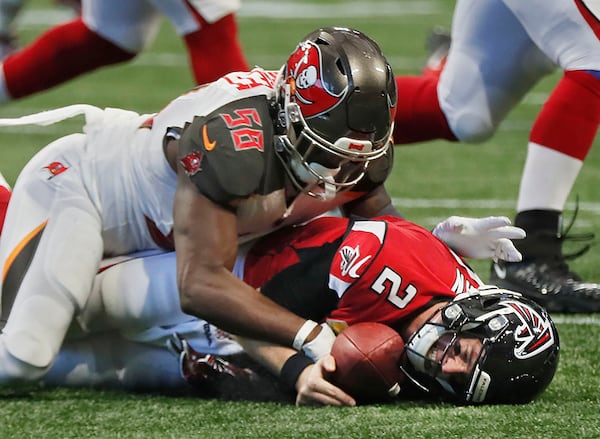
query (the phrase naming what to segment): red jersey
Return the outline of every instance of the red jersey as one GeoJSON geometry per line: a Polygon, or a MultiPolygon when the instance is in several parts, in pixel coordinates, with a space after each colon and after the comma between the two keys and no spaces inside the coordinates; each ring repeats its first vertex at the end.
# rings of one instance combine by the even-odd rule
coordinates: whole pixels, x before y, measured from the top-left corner
{"type": "Polygon", "coordinates": [[[451,300],[455,295],[480,286],[482,282],[466,263],[426,229],[408,221],[393,217],[382,217],[369,220],[328,217],[316,219],[306,224],[278,231],[262,239],[249,250],[244,269],[244,280],[277,302],[303,317],[319,321],[327,321],[334,327],[348,325],[363,321],[379,322],[398,327],[413,315],[437,301],[451,300]]]}

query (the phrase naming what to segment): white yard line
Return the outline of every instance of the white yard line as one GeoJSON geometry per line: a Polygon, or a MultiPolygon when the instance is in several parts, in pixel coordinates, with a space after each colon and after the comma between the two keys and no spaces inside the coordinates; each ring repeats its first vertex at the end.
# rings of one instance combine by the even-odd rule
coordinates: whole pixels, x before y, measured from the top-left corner
{"type": "MultiPolygon", "coordinates": [[[[403,208],[423,209],[440,208],[445,208],[454,209],[458,208],[481,209],[489,210],[492,209],[514,209],[516,204],[516,200],[479,199],[456,199],[448,198],[434,199],[412,198],[392,198],[393,205],[403,208]]],[[[579,210],[589,212],[596,214],[600,214],[600,203],[590,202],[579,202],[579,210]]],[[[574,203],[567,203],[567,209],[574,209],[574,203]]]]}
{"type": "Polygon", "coordinates": [[[321,4],[296,1],[292,2],[266,1],[254,1],[242,0],[242,6],[238,16],[243,17],[289,18],[291,17],[305,19],[316,18],[340,18],[371,17],[415,15],[428,15],[441,12],[440,1],[350,1],[342,3],[321,4]]]}
{"type": "Polygon", "coordinates": [[[555,323],[560,324],[585,325],[592,325],[596,326],[600,325],[600,317],[576,316],[564,316],[552,316],[552,319],[555,323]]]}

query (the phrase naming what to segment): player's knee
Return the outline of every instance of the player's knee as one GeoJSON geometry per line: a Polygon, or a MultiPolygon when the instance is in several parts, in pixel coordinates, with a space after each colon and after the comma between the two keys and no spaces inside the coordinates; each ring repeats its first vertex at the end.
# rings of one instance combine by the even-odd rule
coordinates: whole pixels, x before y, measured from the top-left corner
{"type": "Polygon", "coordinates": [[[54,360],[59,351],[65,335],[72,321],[74,313],[74,305],[68,298],[60,294],[41,294],[32,295],[20,301],[13,306],[2,334],[3,345],[10,354],[18,360],[42,371],[48,368],[54,360]]]}
{"type": "Polygon", "coordinates": [[[6,346],[6,338],[3,333],[0,337],[0,384],[7,384],[31,382],[39,380],[44,376],[48,369],[48,367],[39,367],[22,360],[13,355],[6,346]]]}
{"type": "Polygon", "coordinates": [[[498,127],[491,119],[484,114],[480,114],[472,112],[461,114],[461,115],[450,122],[450,126],[454,134],[461,142],[468,143],[479,143],[487,140],[492,137],[498,127]]]}

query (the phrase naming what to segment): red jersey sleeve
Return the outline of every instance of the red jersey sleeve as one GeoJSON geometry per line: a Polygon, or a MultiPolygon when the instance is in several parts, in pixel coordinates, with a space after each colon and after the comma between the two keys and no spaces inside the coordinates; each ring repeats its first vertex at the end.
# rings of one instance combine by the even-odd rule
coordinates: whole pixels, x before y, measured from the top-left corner
{"type": "Polygon", "coordinates": [[[363,321],[381,322],[396,327],[407,317],[419,311],[433,301],[450,300],[457,294],[479,286],[481,281],[465,262],[449,249],[446,245],[424,228],[408,221],[389,217],[386,221],[374,220],[355,221],[333,258],[328,286],[335,291],[339,298],[338,306],[327,316],[330,323],[352,324],[363,321]]]}

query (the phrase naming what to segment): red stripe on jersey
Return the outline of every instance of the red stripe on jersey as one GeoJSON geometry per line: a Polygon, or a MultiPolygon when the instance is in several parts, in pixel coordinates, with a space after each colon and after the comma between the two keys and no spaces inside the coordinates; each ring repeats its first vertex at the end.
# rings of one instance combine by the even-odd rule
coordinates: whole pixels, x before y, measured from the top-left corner
{"type": "Polygon", "coordinates": [[[156,224],[148,216],[144,216],[148,231],[151,237],[156,244],[160,247],[166,250],[170,251],[174,251],[174,242],[173,231],[171,230],[168,235],[164,235],[158,228],[156,224]]]}
{"type": "Polygon", "coordinates": [[[600,14],[600,11],[596,11],[592,12],[587,4],[585,0],[575,0],[575,3],[579,11],[590,27],[597,37],[600,39],[600,16],[597,15],[600,14]]]}

